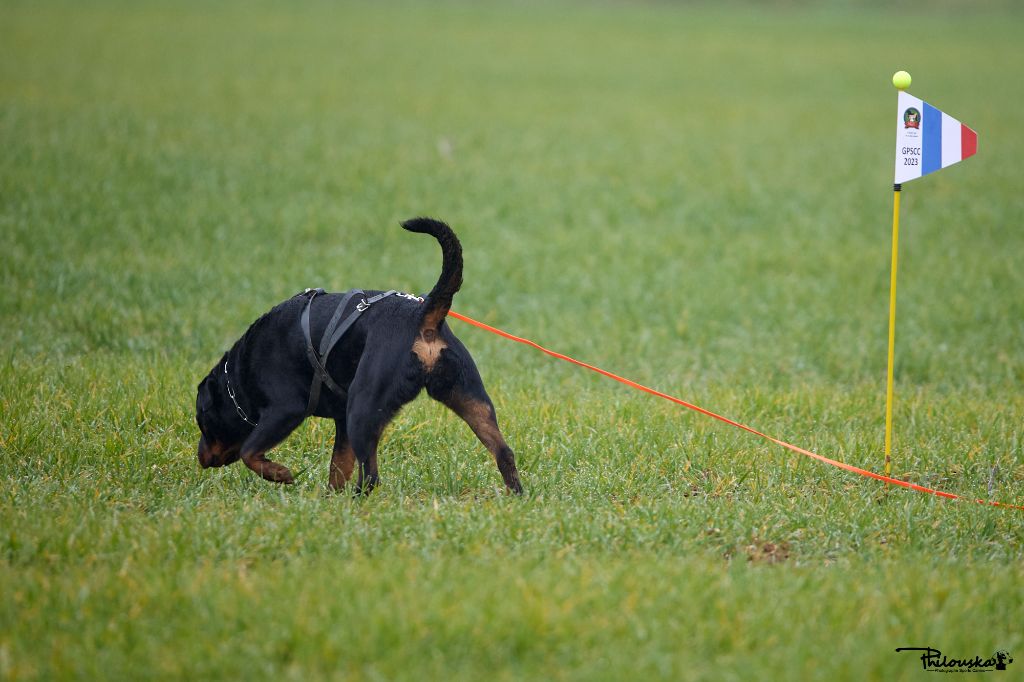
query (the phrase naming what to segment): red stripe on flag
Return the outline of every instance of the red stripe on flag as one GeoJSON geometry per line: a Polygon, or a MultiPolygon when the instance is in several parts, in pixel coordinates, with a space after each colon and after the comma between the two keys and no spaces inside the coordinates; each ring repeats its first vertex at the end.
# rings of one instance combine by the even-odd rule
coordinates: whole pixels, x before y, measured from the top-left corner
{"type": "Polygon", "coordinates": [[[961,159],[964,159],[975,154],[977,150],[977,136],[976,132],[961,123],[961,159]]]}

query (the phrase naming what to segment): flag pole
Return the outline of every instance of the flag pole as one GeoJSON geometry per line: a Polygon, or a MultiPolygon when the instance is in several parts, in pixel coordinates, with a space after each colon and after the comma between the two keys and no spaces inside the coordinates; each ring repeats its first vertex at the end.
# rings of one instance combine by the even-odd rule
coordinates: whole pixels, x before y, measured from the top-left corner
{"type": "Polygon", "coordinates": [[[893,216],[888,345],[884,456],[884,473],[891,478],[892,416],[894,373],[895,321],[899,218],[901,184],[949,166],[977,153],[977,134],[973,130],[922,100],[905,92],[912,82],[910,74],[902,70],[893,74],[892,83],[899,92],[897,102],[897,124],[893,216]]]}
{"type": "MultiPolygon", "coordinates": [[[[900,125],[897,123],[897,143],[896,176],[894,184],[892,243],[889,312],[885,426],[884,451],[884,472],[887,477],[891,477],[892,415],[894,372],[895,322],[896,294],[898,256],[899,217],[900,197],[901,192],[899,155],[901,151],[900,125]]],[[[900,69],[892,77],[893,86],[902,94],[911,84],[912,80],[910,74],[900,69]]],[[[911,163],[904,162],[911,168],[918,168],[919,159],[913,159],[911,163]]],[[[909,151],[905,146],[901,152],[905,154],[909,151]]],[[[915,148],[920,152],[920,146],[915,148]]]]}
{"type": "Polygon", "coordinates": [[[894,373],[895,317],[898,256],[899,214],[901,185],[895,183],[894,190],[892,242],[888,339],[887,383],[886,392],[885,438],[884,447],[884,472],[887,477],[891,475],[892,413],[894,373]]]}

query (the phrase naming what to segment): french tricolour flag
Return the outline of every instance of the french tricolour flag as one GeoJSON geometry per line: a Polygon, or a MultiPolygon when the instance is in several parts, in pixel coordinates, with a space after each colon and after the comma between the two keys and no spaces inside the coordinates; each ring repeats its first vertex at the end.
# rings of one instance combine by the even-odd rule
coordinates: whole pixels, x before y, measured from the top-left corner
{"type": "Polygon", "coordinates": [[[953,164],[975,154],[977,150],[977,133],[941,111],[901,90],[898,94],[898,109],[895,172],[895,184],[904,183],[953,164]]]}

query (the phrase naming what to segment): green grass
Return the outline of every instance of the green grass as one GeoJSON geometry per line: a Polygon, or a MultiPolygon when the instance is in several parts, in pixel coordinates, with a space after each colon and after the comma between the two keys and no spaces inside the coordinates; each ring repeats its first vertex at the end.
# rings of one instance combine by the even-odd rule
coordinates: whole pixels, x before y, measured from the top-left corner
{"type": "Polygon", "coordinates": [[[897,490],[842,472],[454,321],[452,325],[477,359],[521,468],[526,497],[506,497],[494,465],[463,423],[424,397],[411,404],[385,433],[381,487],[365,501],[325,493],[332,424],[307,422],[274,455],[301,475],[293,488],[271,487],[240,466],[202,472],[195,461],[194,386],[254,317],[305,286],[428,289],[440,265],[436,244],[398,229],[398,220],[425,213],[449,220],[463,239],[467,272],[455,309],[848,463],[881,470],[895,94],[887,78],[900,67],[914,74],[914,93],[980,131],[979,156],[903,189],[894,473],[954,493],[1023,505],[1024,202],[1019,183],[1024,147],[1022,15],[1008,3],[872,6],[849,3],[701,6],[667,4],[267,4],[2,2],[0,14],[0,679],[911,679],[921,662],[896,646],[933,646],[962,659],[1005,649],[1024,663],[1024,515],[897,490]]]}

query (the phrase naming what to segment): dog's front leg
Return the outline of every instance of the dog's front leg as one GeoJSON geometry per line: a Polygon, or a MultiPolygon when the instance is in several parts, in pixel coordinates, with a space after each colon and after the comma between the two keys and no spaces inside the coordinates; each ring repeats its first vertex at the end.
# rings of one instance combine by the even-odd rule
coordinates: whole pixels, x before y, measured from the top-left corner
{"type": "Polygon", "coordinates": [[[260,415],[259,424],[246,439],[241,448],[241,458],[245,465],[268,481],[288,484],[293,483],[293,476],[290,470],[285,466],[267,459],[265,453],[285,439],[304,419],[304,415],[282,413],[266,412],[260,415]]]}

